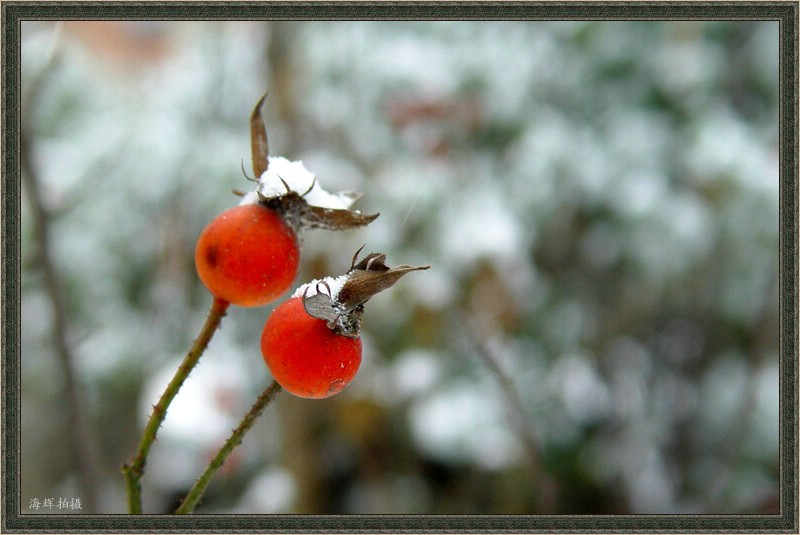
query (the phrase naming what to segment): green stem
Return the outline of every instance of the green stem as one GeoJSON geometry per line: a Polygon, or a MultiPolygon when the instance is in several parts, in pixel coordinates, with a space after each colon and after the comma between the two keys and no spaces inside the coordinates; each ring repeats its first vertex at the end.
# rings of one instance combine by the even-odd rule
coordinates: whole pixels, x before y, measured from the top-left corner
{"type": "Polygon", "coordinates": [[[217,471],[232,452],[242,441],[245,435],[266,407],[280,391],[282,387],[274,380],[259,396],[251,408],[215,456],[211,460],[203,473],[197,480],[175,512],[177,514],[187,514],[192,513],[217,471]]]}
{"type": "Polygon", "coordinates": [[[179,366],[175,374],[158,401],[153,410],[136,452],[132,459],[122,466],[128,499],[129,514],[142,514],[141,487],[140,481],[143,475],[147,457],[156,435],[166,416],[167,409],[205,350],[219,325],[229,305],[227,301],[215,298],[210,309],[206,320],[197,338],[179,366]]]}

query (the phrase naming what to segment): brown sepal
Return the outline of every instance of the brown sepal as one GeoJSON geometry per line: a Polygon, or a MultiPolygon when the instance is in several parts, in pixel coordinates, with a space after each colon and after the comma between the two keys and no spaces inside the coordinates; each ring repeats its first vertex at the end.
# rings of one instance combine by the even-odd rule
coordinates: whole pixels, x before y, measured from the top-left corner
{"type": "Polygon", "coordinates": [[[259,100],[252,111],[250,120],[251,140],[252,166],[256,181],[267,169],[269,152],[268,147],[268,140],[265,125],[261,113],[261,109],[268,94],[265,93],[259,100]]]}
{"type": "Polygon", "coordinates": [[[429,269],[431,266],[418,266],[402,265],[391,268],[385,265],[385,253],[371,253],[356,264],[356,260],[361,248],[353,258],[351,268],[347,274],[348,278],[335,298],[331,296],[331,289],[325,281],[318,282],[315,295],[307,296],[308,290],[303,294],[302,299],[305,310],[311,316],[326,321],[329,328],[340,335],[354,338],[358,337],[365,303],[374,295],[390,287],[408,272],[429,269]],[[327,289],[327,293],[323,292],[323,287],[327,289]]]}
{"type": "Polygon", "coordinates": [[[309,228],[318,228],[330,230],[346,230],[365,226],[377,218],[379,214],[366,215],[354,210],[325,208],[311,205],[304,199],[302,195],[294,191],[288,191],[284,195],[269,198],[260,197],[261,204],[276,211],[282,215],[297,232],[309,228]]]}
{"type": "MultiPolygon", "coordinates": [[[[291,190],[285,181],[286,193],[279,196],[268,198],[259,195],[260,203],[279,212],[284,218],[298,233],[307,228],[318,228],[330,230],[345,230],[365,226],[378,217],[379,214],[366,215],[356,211],[345,209],[333,209],[310,205],[303,197],[315,187],[313,182],[308,191],[302,194],[291,190]]],[[[252,111],[250,119],[252,163],[255,177],[249,180],[256,181],[267,171],[269,160],[268,140],[266,130],[261,111],[267,96],[266,92],[259,100],[252,111]]],[[[362,196],[355,193],[345,193],[353,203],[362,196]]]]}
{"type": "Polygon", "coordinates": [[[376,294],[392,286],[405,274],[413,271],[426,270],[431,266],[421,266],[401,265],[391,268],[385,265],[386,255],[382,253],[370,253],[359,262],[354,264],[351,269],[347,280],[339,291],[338,302],[345,309],[351,309],[363,304],[376,294]]]}
{"type": "Polygon", "coordinates": [[[307,289],[302,298],[302,302],[307,314],[313,317],[327,321],[327,326],[337,334],[352,338],[357,338],[360,332],[361,320],[364,309],[362,304],[350,310],[346,309],[332,299],[330,295],[330,287],[327,294],[322,292],[320,286],[329,286],[322,280],[317,286],[317,293],[311,296],[307,296],[307,289]]]}
{"type": "Polygon", "coordinates": [[[329,325],[335,322],[343,312],[335,306],[331,297],[331,291],[329,285],[324,281],[317,283],[316,294],[308,297],[308,287],[301,298],[306,311],[310,316],[327,321],[329,325]],[[322,285],[328,289],[327,295],[321,291],[322,285]]]}

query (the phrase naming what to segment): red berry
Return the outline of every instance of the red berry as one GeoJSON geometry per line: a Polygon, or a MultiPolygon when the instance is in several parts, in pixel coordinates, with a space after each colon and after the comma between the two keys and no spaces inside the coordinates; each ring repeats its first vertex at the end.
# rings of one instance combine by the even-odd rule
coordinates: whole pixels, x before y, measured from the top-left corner
{"type": "Polygon", "coordinates": [[[294,230],[274,211],[258,204],[248,204],[233,207],[223,212],[208,224],[198,239],[195,252],[195,262],[198,275],[211,294],[218,298],[243,307],[261,306],[277,299],[287,291],[297,275],[299,264],[299,246],[294,230]]]}
{"type": "Polygon", "coordinates": [[[267,320],[261,337],[261,348],[264,359],[276,381],[288,392],[303,398],[324,398],[332,396],[344,389],[354,378],[361,364],[362,346],[360,337],[348,337],[334,333],[325,320],[310,316],[306,311],[301,297],[293,297],[277,307],[267,320]]]}

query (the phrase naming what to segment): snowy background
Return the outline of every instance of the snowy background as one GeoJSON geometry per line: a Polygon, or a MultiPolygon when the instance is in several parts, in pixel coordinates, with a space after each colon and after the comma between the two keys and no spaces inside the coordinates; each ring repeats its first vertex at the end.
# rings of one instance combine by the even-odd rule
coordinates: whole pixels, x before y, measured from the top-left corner
{"type": "MultiPolygon", "coordinates": [[[[367,228],[341,233],[307,232],[298,283],[346,271],[357,248],[387,253],[387,264],[432,264],[370,301],[363,319],[364,360],[359,375],[342,394],[315,402],[281,394],[223,468],[197,512],[244,513],[400,513],[437,514],[778,513],[778,22],[132,22],[24,22],[22,48],[24,155],[39,188],[22,181],[22,511],[31,511],[32,499],[80,498],[83,512],[124,513],[127,507],[119,467],[134,452],[149,410],[199,330],[212,300],[193,270],[194,242],[207,221],[239,200],[230,190],[251,188],[240,170],[250,162],[248,115],[264,90],[270,91],[264,110],[272,155],[302,161],[328,191],[355,190],[366,194],[356,207],[381,216],[367,228]],[[85,426],[74,425],[67,401],[76,390],[85,426]],[[63,363],[72,367],[77,383],[70,389],[63,363]],[[47,282],[47,265],[56,273],[57,291],[47,282]],[[42,251],[41,228],[51,237],[47,252],[42,251]]],[[[143,478],[145,512],[170,512],[270,378],[259,351],[260,330],[273,305],[255,309],[233,308],[169,412],[143,478]]]]}

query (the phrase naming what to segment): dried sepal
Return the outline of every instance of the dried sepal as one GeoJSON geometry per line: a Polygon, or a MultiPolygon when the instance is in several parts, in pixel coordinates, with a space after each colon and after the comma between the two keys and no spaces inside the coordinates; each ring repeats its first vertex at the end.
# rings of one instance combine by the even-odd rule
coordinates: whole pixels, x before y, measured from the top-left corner
{"type": "Polygon", "coordinates": [[[306,312],[311,316],[326,321],[328,327],[338,334],[350,337],[358,337],[360,330],[361,320],[364,310],[364,303],[376,294],[392,286],[407,272],[430,269],[430,266],[418,266],[402,265],[391,268],[385,265],[386,254],[380,253],[370,253],[357,263],[357,258],[363,247],[354,255],[350,270],[344,276],[345,280],[337,292],[333,292],[330,285],[324,280],[317,282],[314,295],[309,295],[310,285],[304,289],[301,297],[306,312]]]}
{"type": "Polygon", "coordinates": [[[266,92],[259,100],[252,111],[250,120],[252,163],[254,172],[256,179],[262,175],[268,169],[268,158],[269,154],[266,128],[262,117],[261,110],[267,95],[266,92]]]}
{"type": "Polygon", "coordinates": [[[303,304],[306,311],[310,316],[327,321],[331,325],[343,313],[343,309],[335,307],[331,294],[330,287],[322,280],[317,286],[317,293],[308,297],[309,287],[304,292],[302,298],[303,304]],[[324,285],[328,288],[328,294],[322,293],[320,287],[324,285]]]}
{"type": "MultiPolygon", "coordinates": [[[[351,267],[351,271],[357,270],[360,271],[386,271],[390,269],[385,263],[386,255],[382,253],[370,253],[363,258],[360,262],[356,263],[357,255],[354,258],[351,267]]],[[[360,252],[363,246],[359,251],[360,252]]]]}
{"type": "Polygon", "coordinates": [[[364,306],[360,305],[349,310],[345,308],[332,297],[328,286],[329,294],[320,292],[320,285],[328,285],[322,280],[317,286],[317,294],[308,296],[308,288],[303,292],[302,302],[306,312],[311,316],[326,321],[327,326],[337,334],[355,339],[359,336],[364,306]]]}
{"type": "Polygon", "coordinates": [[[274,210],[283,215],[286,220],[297,230],[302,230],[310,228],[317,228],[331,230],[346,230],[365,226],[377,218],[380,214],[363,214],[355,210],[327,208],[311,205],[304,199],[303,195],[288,189],[285,194],[273,197],[265,197],[259,193],[259,202],[264,206],[274,210]]]}
{"type": "MultiPolygon", "coordinates": [[[[366,226],[380,214],[366,215],[348,208],[363,195],[349,191],[337,193],[339,203],[334,207],[319,206],[308,202],[305,198],[317,185],[315,177],[305,192],[301,193],[294,190],[280,175],[276,176],[284,188],[286,192],[263,191],[267,180],[264,176],[270,163],[266,128],[262,114],[262,108],[267,96],[266,92],[259,100],[252,111],[250,119],[251,147],[254,178],[249,177],[242,166],[242,171],[247,179],[258,183],[255,191],[259,203],[280,213],[298,234],[309,228],[317,228],[331,230],[346,230],[366,226]]],[[[252,202],[251,197],[245,202],[252,202]]]]}
{"type": "Polygon", "coordinates": [[[308,205],[308,209],[303,215],[303,224],[309,228],[319,228],[331,230],[343,230],[365,226],[377,218],[380,214],[363,214],[357,211],[342,209],[338,209],[326,208],[308,205]]]}
{"type": "Polygon", "coordinates": [[[347,280],[338,293],[338,302],[346,309],[353,308],[364,303],[376,294],[391,287],[404,275],[413,271],[427,270],[431,266],[421,266],[401,265],[391,268],[385,265],[386,254],[380,253],[370,253],[352,267],[347,280]]]}

